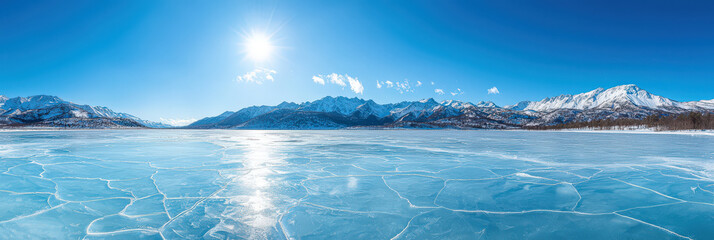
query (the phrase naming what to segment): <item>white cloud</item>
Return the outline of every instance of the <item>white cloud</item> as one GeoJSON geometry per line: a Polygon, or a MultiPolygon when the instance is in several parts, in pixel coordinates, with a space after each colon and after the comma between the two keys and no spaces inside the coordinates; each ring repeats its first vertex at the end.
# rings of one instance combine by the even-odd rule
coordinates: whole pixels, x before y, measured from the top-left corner
{"type": "Polygon", "coordinates": [[[417,82],[416,87],[418,87],[422,85],[422,82],[418,81],[417,82]]]}
{"type": "Polygon", "coordinates": [[[413,90],[411,87],[409,82],[406,79],[402,82],[395,82],[395,89],[402,94],[405,92],[413,92],[413,90]]]}
{"type": "Polygon", "coordinates": [[[170,119],[160,118],[160,122],[163,123],[173,126],[179,127],[182,126],[186,126],[198,120],[194,119],[170,119]]]}
{"type": "Polygon", "coordinates": [[[317,76],[313,76],[312,78],[314,82],[322,85],[325,85],[325,80],[322,78],[317,76]]]}
{"type": "Polygon", "coordinates": [[[450,92],[451,95],[454,96],[463,94],[462,90],[459,88],[458,87],[456,92],[450,92]]]}
{"type": "Polygon", "coordinates": [[[498,94],[500,93],[498,89],[494,86],[495,87],[490,88],[487,90],[488,94],[498,94]]]}
{"type": "Polygon", "coordinates": [[[332,73],[327,75],[321,75],[313,76],[312,78],[314,82],[323,85],[327,82],[338,85],[342,87],[348,86],[345,80],[350,84],[350,89],[356,93],[363,94],[364,87],[360,81],[355,77],[350,77],[349,75],[343,74],[332,73]]]}
{"type": "Polygon", "coordinates": [[[274,81],[274,79],[273,75],[277,72],[274,70],[262,68],[257,68],[252,71],[245,74],[237,77],[237,81],[240,82],[252,83],[261,84],[266,81],[274,81]]]}
{"type": "Polygon", "coordinates": [[[435,85],[435,84],[432,80],[431,83],[430,81],[431,85],[435,85]]]}
{"type": "Polygon", "coordinates": [[[441,89],[435,89],[434,92],[440,95],[443,95],[444,93],[445,92],[441,89]]]}
{"type": "Polygon", "coordinates": [[[364,87],[363,86],[360,81],[356,78],[355,78],[345,75],[347,78],[350,85],[351,90],[355,92],[356,93],[363,94],[364,87]]]}
{"type": "Polygon", "coordinates": [[[327,76],[327,77],[331,83],[339,85],[343,87],[347,85],[346,84],[344,80],[346,75],[344,75],[333,73],[328,75],[327,76]]]}
{"type": "Polygon", "coordinates": [[[383,86],[386,88],[393,88],[402,94],[406,92],[413,92],[413,89],[407,79],[403,80],[405,81],[399,82],[394,82],[390,81],[378,82],[378,88],[380,88],[383,86]]]}

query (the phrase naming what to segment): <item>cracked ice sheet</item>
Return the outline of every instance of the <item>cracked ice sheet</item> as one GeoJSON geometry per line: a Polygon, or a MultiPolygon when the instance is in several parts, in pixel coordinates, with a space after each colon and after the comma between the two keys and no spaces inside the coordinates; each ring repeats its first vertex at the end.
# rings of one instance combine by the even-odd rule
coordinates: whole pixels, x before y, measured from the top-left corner
{"type": "Polygon", "coordinates": [[[712,215],[714,204],[714,137],[704,136],[496,131],[262,131],[105,130],[83,131],[2,132],[0,138],[0,239],[194,239],[366,239],[448,238],[453,239],[555,239],[576,237],[588,239],[636,238],[641,239],[708,239],[714,236],[712,215]]]}

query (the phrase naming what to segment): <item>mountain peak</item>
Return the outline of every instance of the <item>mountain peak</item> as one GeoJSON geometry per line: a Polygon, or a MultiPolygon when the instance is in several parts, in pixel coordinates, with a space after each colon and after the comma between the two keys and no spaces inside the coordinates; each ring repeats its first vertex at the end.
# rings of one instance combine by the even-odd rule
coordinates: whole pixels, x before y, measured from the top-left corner
{"type": "Polygon", "coordinates": [[[614,88],[622,88],[631,89],[629,88],[636,89],[640,89],[639,87],[634,84],[624,84],[622,85],[621,85],[613,87],[614,88]]]}
{"type": "Polygon", "coordinates": [[[530,101],[522,101],[512,105],[505,106],[505,108],[513,110],[521,111],[522,110],[528,110],[525,108],[527,108],[534,102],[530,101]]]}
{"type": "Polygon", "coordinates": [[[617,92],[621,94],[630,94],[635,93],[641,91],[646,91],[633,84],[628,84],[624,85],[621,85],[610,88],[604,91],[606,91],[617,92]]]}
{"type": "Polygon", "coordinates": [[[478,107],[497,108],[498,106],[494,103],[491,101],[481,101],[476,104],[477,108],[478,107]]]}
{"type": "Polygon", "coordinates": [[[347,115],[355,111],[357,107],[365,103],[365,100],[360,99],[356,97],[350,98],[339,96],[335,97],[327,96],[323,98],[312,102],[307,102],[301,105],[300,105],[299,109],[304,111],[321,112],[336,112],[347,115]]]}
{"type": "Polygon", "coordinates": [[[442,104],[440,105],[447,106],[457,109],[461,109],[474,106],[474,105],[468,102],[463,102],[455,100],[446,100],[440,103],[442,104]]]}
{"type": "Polygon", "coordinates": [[[298,108],[299,106],[298,104],[291,102],[284,101],[275,107],[283,109],[289,108],[290,109],[298,108]]]}
{"type": "Polygon", "coordinates": [[[35,109],[42,108],[50,106],[61,103],[70,103],[65,101],[58,97],[49,95],[34,95],[36,96],[7,98],[3,100],[3,104],[1,105],[3,109],[17,109],[23,111],[30,109],[35,109]]]}
{"type": "Polygon", "coordinates": [[[435,104],[439,104],[432,98],[427,98],[429,99],[423,99],[418,102],[422,103],[435,104]]]}

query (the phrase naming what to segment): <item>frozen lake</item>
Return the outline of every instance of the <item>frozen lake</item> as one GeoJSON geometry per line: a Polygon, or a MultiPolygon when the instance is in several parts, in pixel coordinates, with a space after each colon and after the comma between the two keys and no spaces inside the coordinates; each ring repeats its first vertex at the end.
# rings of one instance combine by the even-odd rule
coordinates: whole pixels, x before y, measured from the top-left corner
{"type": "Polygon", "coordinates": [[[242,239],[573,239],[714,239],[714,137],[689,135],[504,131],[342,131],[104,130],[100,131],[50,131],[0,132],[0,239],[242,239]]]}

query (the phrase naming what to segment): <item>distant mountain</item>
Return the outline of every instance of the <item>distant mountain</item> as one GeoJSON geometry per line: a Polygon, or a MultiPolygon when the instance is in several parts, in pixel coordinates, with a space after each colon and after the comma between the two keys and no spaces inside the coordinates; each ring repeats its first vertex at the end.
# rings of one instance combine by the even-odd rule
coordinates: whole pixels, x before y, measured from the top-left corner
{"type": "Polygon", "coordinates": [[[284,103],[277,106],[257,106],[245,108],[235,112],[227,112],[218,116],[201,119],[186,128],[220,128],[243,129],[330,129],[352,127],[372,127],[397,128],[406,127],[439,128],[447,127],[454,128],[514,128],[532,116],[520,114],[516,111],[500,108],[491,102],[482,102],[475,104],[451,100],[440,103],[431,98],[418,101],[407,101],[391,104],[378,104],[371,100],[341,97],[326,97],[315,101],[300,104],[290,103],[284,103]],[[468,122],[456,118],[470,116],[468,122]]]}
{"type": "Polygon", "coordinates": [[[153,122],[140,119],[130,114],[114,112],[108,108],[99,106],[81,105],[66,101],[56,96],[42,95],[10,98],[0,95],[0,127],[14,126],[19,127],[27,126],[44,127],[85,128],[108,128],[163,127],[170,127],[167,125],[153,122]]]}
{"type": "Polygon", "coordinates": [[[714,112],[714,100],[706,100],[690,102],[680,102],[652,94],[634,85],[622,85],[607,89],[599,88],[589,92],[573,95],[562,95],[535,102],[525,101],[501,108],[492,102],[473,103],[451,100],[437,102],[433,99],[385,104],[379,104],[371,100],[341,97],[326,97],[315,101],[298,104],[285,102],[276,106],[255,106],[242,109],[235,112],[226,112],[218,116],[201,119],[186,128],[263,129],[327,129],[364,127],[373,128],[490,128],[502,129],[546,125],[553,125],[577,121],[588,121],[600,119],[632,118],[641,119],[653,114],[676,114],[690,111],[707,112],[714,112]]]}

